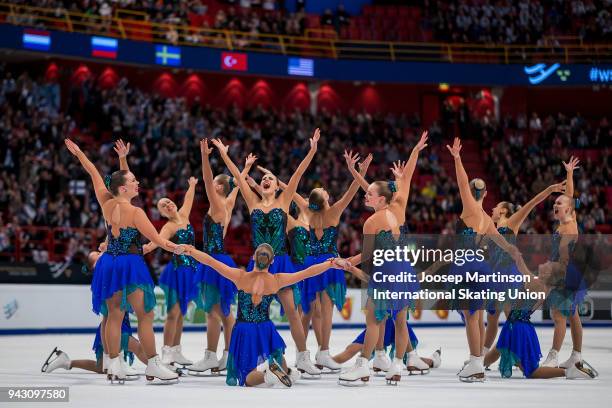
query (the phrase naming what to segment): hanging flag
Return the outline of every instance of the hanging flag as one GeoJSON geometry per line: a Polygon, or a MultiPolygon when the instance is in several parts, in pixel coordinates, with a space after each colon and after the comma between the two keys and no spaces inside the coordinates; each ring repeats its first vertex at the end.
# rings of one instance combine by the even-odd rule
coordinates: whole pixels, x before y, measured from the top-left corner
{"type": "Polygon", "coordinates": [[[248,55],[243,53],[222,52],[221,57],[221,68],[224,70],[247,71],[248,67],[248,55]]]}
{"type": "Polygon", "coordinates": [[[118,45],[118,40],[113,38],[101,37],[94,36],[91,39],[92,52],[91,53],[92,56],[97,57],[113,59],[117,59],[118,45]]]}
{"type": "Polygon", "coordinates": [[[314,76],[314,60],[310,59],[300,58],[292,58],[294,57],[288,59],[288,75],[310,76],[314,76]]]}
{"type": "Polygon", "coordinates": [[[25,29],[23,33],[23,47],[27,49],[32,49],[42,51],[49,51],[51,46],[51,37],[49,32],[40,30],[25,29]]]}
{"type": "Polygon", "coordinates": [[[180,66],[181,62],[181,51],[180,47],[172,46],[160,45],[156,45],[155,63],[161,65],[180,66]]]}

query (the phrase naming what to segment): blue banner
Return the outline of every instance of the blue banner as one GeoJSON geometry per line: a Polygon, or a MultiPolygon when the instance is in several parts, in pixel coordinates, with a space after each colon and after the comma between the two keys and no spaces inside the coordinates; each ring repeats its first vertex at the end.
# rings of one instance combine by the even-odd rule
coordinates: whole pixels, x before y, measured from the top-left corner
{"type": "MultiPolygon", "coordinates": [[[[480,64],[376,61],[370,60],[339,60],[324,58],[302,58],[272,54],[251,52],[239,54],[244,56],[238,74],[262,75],[278,77],[306,77],[322,80],[433,84],[446,83],[453,85],[530,86],[580,86],[612,83],[612,65],[592,64],[533,63],[529,64],[480,64]]],[[[180,68],[221,73],[223,65],[222,61],[224,50],[203,47],[173,46],[119,39],[113,42],[112,50],[104,48],[104,54],[97,57],[112,58],[118,62],[152,66],[156,64],[180,68]]],[[[92,58],[92,37],[84,34],[55,31],[48,31],[50,35],[48,54],[87,60],[92,58]]],[[[0,48],[35,52],[22,41],[27,28],[0,23],[0,48]]]]}

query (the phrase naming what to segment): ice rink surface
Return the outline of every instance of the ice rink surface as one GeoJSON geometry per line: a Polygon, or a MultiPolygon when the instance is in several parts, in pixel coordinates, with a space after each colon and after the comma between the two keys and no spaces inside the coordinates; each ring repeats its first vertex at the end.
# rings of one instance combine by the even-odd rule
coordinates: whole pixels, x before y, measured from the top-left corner
{"type": "MultiPolygon", "coordinates": [[[[513,379],[501,379],[496,364],[488,374],[486,382],[467,384],[458,381],[456,374],[467,355],[464,328],[414,328],[419,340],[418,352],[422,356],[429,356],[437,347],[442,347],[442,366],[425,376],[408,376],[406,372],[398,386],[387,386],[383,377],[371,377],[369,385],[361,387],[344,387],[337,384],[338,375],[325,375],[319,380],[301,380],[291,389],[230,387],[225,384],[225,377],[182,377],[178,385],[147,385],[145,379],[111,387],[104,376],[75,369],[70,371],[60,370],[45,375],[40,372],[41,365],[55,345],[74,359],[94,359],[91,349],[94,335],[52,335],[0,336],[0,386],[68,386],[70,390],[70,403],[52,403],[51,406],[100,407],[161,407],[194,406],[222,408],[235,407],[358,407],[402,407],[409,406],[432,407],[553,407],[594,408],[608,406],[612,400],[612,328],[585,328],[583,357],[599,371],[600,378],[590,381],[569,381],[564,379],[540,380],[523,379],[520,371],[515,370],[513,379]]],[[[203,356],[205,333],[187,332],[183,338],[183,354],[196,361],[203,356]]],[[[360,332],[356,329],[343,329],[332,332],[332,354],[339,352],[360,332]]],[[[543,354],[547,353],[552,341],[552,327],[538,328],[543,354]]],[[[282,330],[281,334],[288,346],[286,357],[292,365],[295,358],[295,348],[288,330],[282,330]]],[[[559,361],[566,360],[571,350],[569,331],[559,361]]],[[[1,406],[38,407],[46,405],[39,403],[2,403],[1,406]]],[[[313,357],[316,350],[314,337],[311,333],[307,343],[313,357]]],[[[157,347],[161,348],[162,338],[160,333],[156,333],[157,347]]],[[[144,365],[138,362],[134,366],[144,373],[144,365]]],[[[352,365],[352,360],[343,367],[352,365]]]]}

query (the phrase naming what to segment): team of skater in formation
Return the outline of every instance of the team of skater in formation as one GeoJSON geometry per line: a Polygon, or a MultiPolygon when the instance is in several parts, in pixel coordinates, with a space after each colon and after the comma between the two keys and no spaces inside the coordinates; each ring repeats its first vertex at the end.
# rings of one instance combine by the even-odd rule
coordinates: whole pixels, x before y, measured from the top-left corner
{"type": "MultiPolygon", "coordinates": [[[[91,288],[93,311],[103,316],[94,344],[96,360],[71,360],[65,352],[54,349],[41,370],[48,373],[60,368],[79,368],[106,374],[109,380],[120,383],[140,377],[130,365],[135,356],[146,365],[145,376],[148,381],[176,383],[181,375],[217,375],[225,371],[227,385],[291,387],[300,377],[317,378],[323,373],[338,373],[341,385],[360,385],[368,382],[372,372],[385,375],[388,384],[398,384],[405,369],[411,374],[426,374],[441,364],[441,350],[437,350],[428,358],[421,358],[416,351],[418,341],[408,322],[408,310],[415,305],[410,302],[390,303],[373,298],[370,286],[365,307],[366,328],[340,355],[329,354],[333,308],[342,309],[346,295],[345,271],[368,283],[368,250],[344,260],[338,256],[337,243],[340,217],[361,187],[365,192],[365,206],[375,211],[363,225],[363,235],[373,238],[374,248],[392,248],[401,238],[404,228],[410,185],[420,152],[427,147],[427,132],[422,135],[407,161],[394,163],[391,170],[394,180],[369,182],[365,179],[372,155],[359,162],[359,156],[345,151],[344,159],[354,179],[342,197],[334,202],[324,188],[314,188],[306,199],[297,192],[300,181],[317,152],[320,135],[318,128],[309,141],[311,148],[286,184],[265,168],[258,166],[263,176],[258,184],[248,175],[257,158],[249,153],[242,172],[228,154],[228,147],[219,139],[201,141],[202,171],[209,209],[204,219],[203,249],[195,249],[194,230],[189,221],[198,179],[191,177],[181,208],[168,198],[159,199],[156,207],[167,222],[158,233],[142,209],[130,203],[138,194],[138,181],[128,166],[129,144],[115,143],[121,169],[104,178],[73,140],[64,142],[89,175],[107,227],[107,239],[86,260],[93,273],[91,288]],[[246,270],[238,269],[224,246],[224,239],[239,191],[249,208],[254,254],[246,270]],[[143,255],[159,248],[174,254],[158,280],[165,294],[167,312],[160,358],[157,352],[153,329],[154,285],[143,255]],[[207,313],[207,344],[203,358],[195,362],[185,357],[181,349],[183,318],[191,301],[207,313]],[[276,299],[281,305],[281,311],[287,318],[297,353],[293,368],[284,359],[285,344],[269,317],[270,303],[276,299]],[[213,175],[209,159],[214,146],[231,175],[213,175]],[[311,326],[319,346],[313,362],[305,342],[311,326]],[[138,323],[138,340],[132,336],[128,314],[135,313],[138,323]],[[225,346],[222,357],[218,359],[217,348],[222,332],[225,346]],[[357,355],[354,365],[341,373],[342,364],[357,355]],[[235,317],[231,306],[237,302],[235,317]],[[143,237],[150,241],[142,246],[143,237]]],[[[449,274],[462,274],[474,270],[531,275],[515,245],[520,225],[535,206],[554,193],[561,193],[554,202],[554,217],[559,223],[553,236],[553,251],[548,262],[538,268],[539,278],[520,285],[524,289],[545,291],[555,325],[553,346],[542,365],[539,342],[530,317],[542,302],[475,304],[456,308],[465,322],[469,356],[457,377],[465,382],[484,381],[486,368],[498,359],[502,377],[510,377],[515,366],[528,378],[595,378],[598,373],[581,358],[582,330],[577,309],[585,294],[584,286],[566,284],[576,272],[569,258],[578,233],[572,174],[579,161],[573,157],[566,163],[567,181],[550,186],[515,212],[512,203],[500,202],[489,217],[482,207],[487,187],[482,179],[469,180],[461,162],[461,140],[455,139],[452,146],[446,146],[454,158],[463,210],[456,230],[463,246],[477,248],[489,241],[489,260],[450,267],[449,274]],[[568,360],[559,364],[558,357],[569,318],[574,349],[568,360]],[[499,314],[506,313],[506,322],[497,337],[499,314]]]]}

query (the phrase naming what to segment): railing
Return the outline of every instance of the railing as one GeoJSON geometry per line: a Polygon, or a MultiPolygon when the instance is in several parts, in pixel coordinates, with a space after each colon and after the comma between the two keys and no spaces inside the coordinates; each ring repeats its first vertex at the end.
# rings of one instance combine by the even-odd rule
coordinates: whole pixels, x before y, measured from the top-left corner
{"type": "Polygon", "coordinates": [[[143,13],[117,9],[113,16],[104,17],[63,10],[33,7],[4,3],[0,3],[0,21],[16,25],[107,36],[126,39],[191,46],[200,46],[236,50],[264,52],[277,54],[342,59],[370,59],[394,61],[408,61],[498,63],[560,62],[573,63],[612,62],[612,44],[561,44],[557,46],[422,43],[362,41],[333,38],[320,38],[265,34],[256,34],[189,26],[154,23],[144,20],[143,13]]]}

